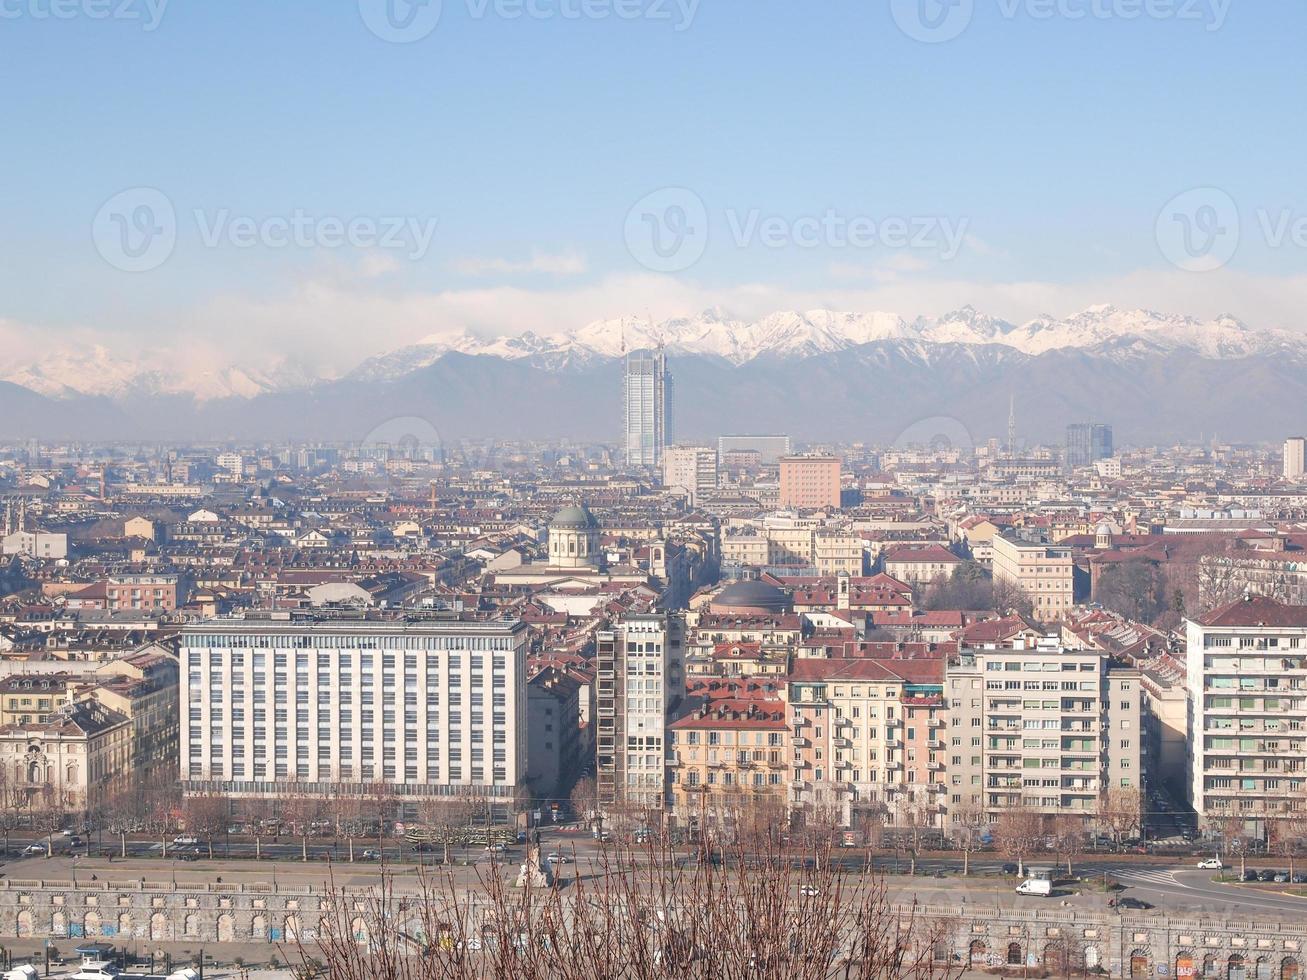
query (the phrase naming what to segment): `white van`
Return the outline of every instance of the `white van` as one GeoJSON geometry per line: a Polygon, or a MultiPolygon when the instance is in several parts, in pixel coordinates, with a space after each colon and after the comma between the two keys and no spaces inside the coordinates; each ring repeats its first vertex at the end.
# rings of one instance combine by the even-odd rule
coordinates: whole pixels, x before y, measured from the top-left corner
{"type": "Polygon", "coordinates": [[[1041,897],[1050,897],[1052,892],[1052,882],[1046,879],[1028,879],[1016,888],[1016,894],[1023,895],[1041,897]]]}

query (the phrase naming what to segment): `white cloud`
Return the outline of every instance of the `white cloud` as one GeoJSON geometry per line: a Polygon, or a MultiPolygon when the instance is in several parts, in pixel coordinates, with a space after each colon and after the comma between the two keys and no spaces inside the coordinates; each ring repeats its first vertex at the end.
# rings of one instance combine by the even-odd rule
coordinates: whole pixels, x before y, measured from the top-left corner
{"type": "Polygon", "coordinates": [[[536,273],[554,276],[573,276],[583,274],[587,269],[587,262],[582,254],[572,251],[551,254],[532,250],[530,258],[523,260],[513,260],[502,258],[483,258],[469,257],[455,261],[452,265],[455,271],[468,276],[506,275],[528,273],[536,273]]]}

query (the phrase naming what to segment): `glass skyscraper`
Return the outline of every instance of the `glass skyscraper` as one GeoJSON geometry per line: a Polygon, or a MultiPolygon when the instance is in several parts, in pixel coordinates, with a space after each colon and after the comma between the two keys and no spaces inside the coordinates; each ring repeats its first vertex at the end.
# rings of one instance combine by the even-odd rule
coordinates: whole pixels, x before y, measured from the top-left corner
{"type": "Polygon", "coordinates": [[[663,461],[663,451],[672,440],[672,378],[667,369],[666,356],[661,350],[637,350],[626,355],[624,363],[623,403],[624,441],[626,464],[633,468],[660,468],[663,461]]]}

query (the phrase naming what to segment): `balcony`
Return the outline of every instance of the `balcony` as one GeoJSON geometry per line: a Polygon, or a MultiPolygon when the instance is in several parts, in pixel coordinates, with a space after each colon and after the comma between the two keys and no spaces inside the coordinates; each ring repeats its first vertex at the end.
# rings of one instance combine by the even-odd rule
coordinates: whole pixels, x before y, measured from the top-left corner
{"type": "Polygon", "coordinates": [[[945,742],[940,739],[931,739],[928,743],[928,748],[935,750],[940,750],[945,748],[945,742]]]}
{"type": "Polygon", "coordinates": [[[791,741],[793,746],[801,748],[811,747],[811,740],[805,736],[796,735],[792,737],[791,741]]]}
{"type": "Polygon", "coordinates": [[[933,761],[928,763],[928,769],[932,771],[943,771],[946,765],[941,761],[933,761]]]}
{"type": "Polygon", "coordinates": [[[838,748],[853,748],[853,743],[851,739],[843,736],[838,736],[833,739],[834,746],[838,748]]]}

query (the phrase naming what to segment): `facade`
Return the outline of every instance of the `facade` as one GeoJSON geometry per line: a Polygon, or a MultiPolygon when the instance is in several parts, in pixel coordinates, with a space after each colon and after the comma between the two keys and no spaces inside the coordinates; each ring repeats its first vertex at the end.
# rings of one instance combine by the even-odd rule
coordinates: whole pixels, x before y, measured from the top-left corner
{"type": "Polygon", "coordinates": [[[667,724],[670,714],[683,702],[685,687],[684,658],[684,621],[675,614],[625,614],[613,629],[596,633],[596,780],[600,810],[613,817],[620,811],[663,811],[666,795],[667,724]]]}
{"type": "Polygon", "coordinates": [[[182,783],[186,793],[216,792],[231,797],[276,797],[293,781],[299,793],[326,796],[364,792],[367,787],[382,783],[400,800],[449,795],[473,795],[508,805],[526,774],[526,627],[519,622],[442,619],[340,618],[275,614],[268,618],[220,619],[187,626],[182,633],[182,783]]]}
{"type": "Polygon", "coordinates": [[[1262,840],[1275,820],[1307,816],[1307,791],[1304,780],[1307,763],[1307,607],[1285,605],[1269,598],[1249,595],[1187,623],[1187,678],[1191,724],[1192,804],[1202,827],[1225,831],[1232,822],[1262,840]]]}
{"type": "Polygon", "coordinates": [[[805,455],[782,457],[780,461],[780,503],[782,507],[801,509],[839,509],[840,502],[841,460],[833,456],[805,455]]]}
{"type": "Polygon", "coordinates": [[[1093,826],[1112,789],[1143,794],[1140,672],[1115,665],[1102,653],[1043,646],[1033,649],[976,650],[964,653],[948,665],[944,695],[949,699],[949,805],[979,806],[992,819],[1017,806],[1050,816],[1077,815],[1093,826]]]}
{"type": "Polygon", "coordinates": [[[664,449],[673,438],[672,412],[673,380],[667,368],[666,355],[660,350],[639,350],[627,354],[624,360],[623,411],[625,460],[628,467],[660,469],[662,464],[664,449]]]}
{"type": "Polygon", "coordinates": [[[1287,480],[1297,481],[1302,479],[1307,472],[1307,438],[1299,436],[1286,439],[1283,449],[1283,477],[1287,480]]]}
{"type": "Polygon", "coordinates": [[[1065,463],[1069,469],[1091,466],[1100,460],[1112,458],[1114,454],[1112,426],[1098,423],[1077,423],[1066,426],[1065,463]]]}
{"type": "Polygon", "coordinates": [[[716,699],[669,725],[671,814],[677,826],[694,831],[711,828],[729,837],[741,829],[785,826],[788,729],[785,718],[785,704],[779,700],[716,699]]]}
{"type": "Polygon", "coordinates": [[[718,455],[724,460],[728,454],[739,452],[756,452],[760,463],[766,465],[776,465],[782,457],[788,456],[791,452],[791,441],[788,435],[724,435],[718,437],[718,455]]]}
{"type": "Polygon", "coordinates": [[[93,699],[66,705],[43,721],[27,725],[0,725],[0,768],[4,769],[9,793],[24,798],[23,807],[34,813],[46,810],[72,816],[110,800],[132,775],[132,726],[129,719],[93,699]]]}
{"type": "Polygon", "coordinates": [[[1030,597],[1034,618],[1046,621],[1061,618],[1073,605],[1073,585],[1074,573],[1072,549],[1040,543],[1018,541],[1004,535],[997,535],[992,542],[993,564],[993,578],[996,585],[1001,583],[1019,589],[1030,597]]]}
{"type": "Polygon", "coordinates": [[[937,544],[914,545],[906,544],[889,547],[882,553],[884,572],[896,580],[921,588],[939,579],[949,577],[962,560],[947,548],[937,544]]]}
{"type": "Polygon", "coordinates": [[[7,556],[22,555],[34,558],[53,560],[65,559],[68,554],[68,537],[66,533],[32,532],[19,530],[3,536],[0,540],[0,553],[7,556]]]}
{"type": "Polygon", "coordinates": [[[947,706],[941,696],[945,663],[940,659],[903,660],[802,658],[794,662],[788,678],[789,723],[792,730],[792,774],[789,805],[795,821],[814,825],[864,829],[873,824],[900,826],[939,826],[943,810],[945,751],[943,734],[947,721],[947,706]]]}
{"type": "Polygon", "coordinates": [[[688,497],[691,506],[696,505],[704,494],[718,487],[718,455],[711,447],[686,447],[669,447],[665,450],[663,460],[663,484],[665,488],[682,492],[688,497]]]}
{"type": "Polygon", "coordinates": [[[565,799],[582,766],[580,721],[582,713],[580,700],[582,685],[570,675],[553,667],[546,667],[529,680],[527,694],[527,745],[528,773],[526,778],[533,794],[541,800],[558,801],[565,799]]]}

